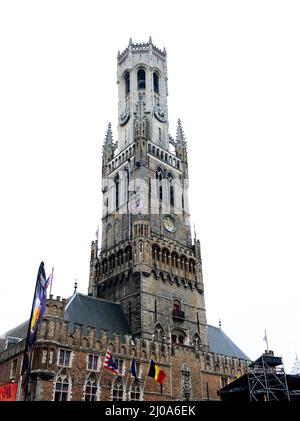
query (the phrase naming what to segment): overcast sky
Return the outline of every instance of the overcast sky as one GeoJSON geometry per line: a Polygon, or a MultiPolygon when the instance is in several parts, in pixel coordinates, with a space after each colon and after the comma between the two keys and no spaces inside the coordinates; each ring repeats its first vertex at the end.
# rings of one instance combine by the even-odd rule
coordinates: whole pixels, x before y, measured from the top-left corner
{"type": "Polygon", "coordinates": [[[300,217],[299,182],[300,96],[300,6],[299,1],[156,1],[27,1],[0,2],[0,170],[1,192],[0,245],[0,334],[29,317],[39,262],[44,259],[47,274],[54,265],[53,293],[66,298],[72,294],[75,278],[80,292],[86,293],[88,285],[90,246],[101,218],[101,149],[107,125],[110,120],[116,140],[117,110],[116,53],[126,48],[130,37],[136,42],[147,42],[150,34],[156,46],[167,49],[168,58],[170,135],[175,136],[177,117],[181,118],[189,149],[190,203],[192,218],[201,241],[208,322],[217,326],[220,317],[224,332],[253,360],[265,350],[264,333],[266,328],[270,348],[283,357],[288,372],[292,368],[296,351],[300,353],[299,320],[300,266],[299,261],[300,217]]]}

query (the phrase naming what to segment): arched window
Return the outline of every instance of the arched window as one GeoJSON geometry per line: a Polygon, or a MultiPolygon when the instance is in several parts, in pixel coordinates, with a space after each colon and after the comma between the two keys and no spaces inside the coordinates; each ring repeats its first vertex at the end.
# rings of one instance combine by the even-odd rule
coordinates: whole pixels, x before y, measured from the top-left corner
{"type": "Polygon", "coordinates": [[[160,249],[155,243],[152,247],[152,256],[154,260],[158,260],[159,262],[160,258],[160,249]]]}
{"type": "Polygon", "coordinates": [[[141,68],[140,68],[137,73],[137,88],[140,89],[145,89],[146,87],[146,77],[145,70],[141,68]]]}
{"type": "Polygon", "coordinates": [[[185,332],[178,329],[177,329],[173,331],[172,332],[171,336],[172,344],[182,345],[185,345],[186,343],[186,336],[185,332]]]}
{"type": "MultiPolygon", "coordinates": [[[[125,200],[126,202],[129,198],[129,171],[127,167],[124,171],[125,179],[123,182],[124,183],[124,187],[123,187],[125,191],[125,200]]],[[[124,198],[124,194],[123,192],[123,196],[124,198]]],[[[123,178],[124,180],[124,177],[123,178]]]]}
{"type": "Polygon", "coordinates": [[[169,172],[167,177],[169,182],[169,191],[170,201],[170,205],[174,207],[175,202],[174,189],[174,178],[172,174],[170,173],[169,172]]]}
{"type": "Polygon", "coordinates": [[[186,270],[187,268],[187,260],[186,256],[182,255],[180,258],[180,267],[182,270],[186,270]]]}
{"type": "Polygon", "coordinates": [[[178,254],[176,252],[172,252],[171,259],[171,263],[173,267],[178,267],[178,254]]]}
{"type": "Polygon", "coordinates": [[[130,400],[133,401],[139,401],[141,400],[141,396],[140,385],[136,380],[132,385],[130,391],[130,400]]]}
{"type": "Polygon", "coordinates": [[[64,369],[58,373],[57,378],[55,384],[54,397],[54,401],[66,401],[70,400],[71,382],[71,380],[66,369],[64,369]]]}
{"type": "Polygon", "coordinates": [[[162,248],[162,262],[168,264],[169,264],[169,258],[170,254],[168,249],[164,248],[163,250],[162,248]]]}
{"type": "Polygon", "coordinates": [[[126,71],[124,76],[125,88],[125,95],[128,95],[130,91],[130,76],[129,71],[126,71]]]}
{"type": "Polygon", "coordinates": [[[118,209],[119,205],[119,184],[120,182],[119,175],[116,176],[114,182],[115,180],[115,208],[118,209]]]}
{"type": "Polygon", "coordinates": [[[128,262],[132,260],[132,247],[128,245],[127,247],[126,245],[125,252],[125,262],[128,262]]]}
{"type": "Polygon", "coordinates": [[[189,271],[193,273],[195,273],[195,261],[192,259],[190,259],[189,262],[189,271]]]}
{"type": "Polygon", "coordinates": [[[173,311],[177,312],[181,310],[181,304],[179,300],[174,300],[173,305],[173,311]]]}
{"type": "Polygon", "coordinates": [[[171,185],[170,188],[170,205],[174,207],[174,186],[171,185]]]}
{"type": "Polygon", "coordinates": [[[162,340],[164,336],[164,331],[161,325],[159,324],[158,323],[155,327],[154,332],[154,339],[158,341],[162,341],[162,340]]]}
{"type": "Polygon", "coordinates": [[[162,171],[160,167],[159,166],[156,172],[157,185],[158,193],[158,197],[161,202],[163,199],[163,190],[162,183],[163,175],[162,171]]]}
{"type": "Polygon", "coordinates": [[[115,401],[123,401],[124,399],[124,390],[123,383],[121,378],[117,378],[113,386],[112,396],[112,400],[115,401]]]}
{"type": "Polygon", "coordinates": [[[192,344],[195,348],[197,350],[199,349],[201,342],[201,341],[200,337],[198,333],[196,333],[193,335],[192,344]]]}
{"type": "Polygon", "coordinates": [[[154,92],[159,93],[159,77],[157,72],[154,72],[153,75],[153,80],[154,92]]]}
{"type": "Polygon", "coordinates": [[[84,391],[84,400],[87,401],[96,401],[97,399],[97,394],[98,388],[97,379],[95,375],[90,375],[85,384],[84,391]]]}

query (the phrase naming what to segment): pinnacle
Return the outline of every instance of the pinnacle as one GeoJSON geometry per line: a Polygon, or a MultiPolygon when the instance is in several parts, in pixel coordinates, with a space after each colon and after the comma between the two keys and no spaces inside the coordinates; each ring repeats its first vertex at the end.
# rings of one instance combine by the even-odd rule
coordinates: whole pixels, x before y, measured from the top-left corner
{"type": "Polygon", "coordinates": [[[185,144],[186,143],[185,136],[182,126],[181,121],[179,118],[177,122],[176,140],[179,143],[185,144]]]}
{"type": "Polygon", "coordinates": [[[113,142],[113,137],[111,127],[111,122],[109,122],[108,125],[107,131],[105,137],[105,145],[112,144],[113,142]]]}

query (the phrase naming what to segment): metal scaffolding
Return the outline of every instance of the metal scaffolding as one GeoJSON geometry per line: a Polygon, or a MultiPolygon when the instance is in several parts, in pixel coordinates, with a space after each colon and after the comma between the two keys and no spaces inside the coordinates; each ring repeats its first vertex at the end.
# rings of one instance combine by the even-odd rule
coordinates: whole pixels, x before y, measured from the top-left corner
{"type": "Polygon", "coordinates": [[[278,401],[285,400],[289,401],[290,399],[286,376],[283,364],[281,357],[275,357],[273,351],[266,350],[264,354],[255,361],[248,365],[248,374],[247,372],[249,391],[250,397],[250,401],[278,401]]]}

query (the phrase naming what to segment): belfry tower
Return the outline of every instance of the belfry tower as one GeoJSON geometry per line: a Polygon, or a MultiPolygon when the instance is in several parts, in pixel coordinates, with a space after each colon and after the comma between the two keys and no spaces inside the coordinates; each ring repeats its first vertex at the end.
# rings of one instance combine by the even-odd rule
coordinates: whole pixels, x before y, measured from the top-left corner
{"type": "Polygon", "coordinates": [[[207,326],[199,239],[192,239],[188,201],[188,175],[187,144],[180,120],[178,120],[176,137],[172,138],[169,133],[167,97],[168,93],[167,60],[166,50],[161,50],[154,46],[150,37],[148,43],[133,43],[131,38],[127,47],[117,58],[118,110],[118,136],[115,142],[113,138],[112,129],[109,123],[105,138],[102,157],[102,182],[103,204],[101,246],[97,240],[92,242],[89,289],[89,295],[121,303],[135,336],[187,345],[194,344],[200,351],[208,350],[207,326]]]}

